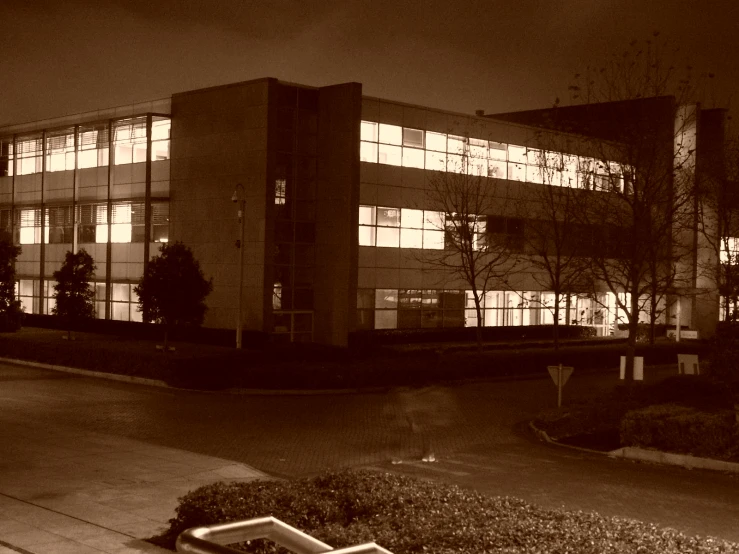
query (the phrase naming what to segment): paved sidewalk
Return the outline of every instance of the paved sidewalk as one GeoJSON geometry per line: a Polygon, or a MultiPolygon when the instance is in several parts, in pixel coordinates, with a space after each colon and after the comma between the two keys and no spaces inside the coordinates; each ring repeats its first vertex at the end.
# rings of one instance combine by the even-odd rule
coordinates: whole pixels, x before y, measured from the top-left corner
{"type": "Polygon", "coordinates": [[[0,469],[0,554],[27,552],[42,554],[122,554],[167,552],[143,540],[163,531],[174,512],[179,497],[196,487],[216,481],[246,481],[267,476],[246,465],[222,459],[155,445],[103,433],[88,432],[80,434],[78,430],[58,425],[41,430],[37,426],[5,423],[0,429],[0,441],[3,445],[0,469]]]}

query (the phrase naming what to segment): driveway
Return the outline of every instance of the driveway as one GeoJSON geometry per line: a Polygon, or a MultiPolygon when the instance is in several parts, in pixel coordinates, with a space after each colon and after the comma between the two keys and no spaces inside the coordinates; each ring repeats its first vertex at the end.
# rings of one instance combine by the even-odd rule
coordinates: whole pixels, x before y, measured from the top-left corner
{"type": "MultiPolygon", "coordinates": [[[[43,479],[53,495],[53,478],[60,465],[43,466],[44,450],[57,457],[76,453],[75,437],[84,437],[98,445],[97,453],[88,445],[83,448],[88,464],[79,464],[78,475],[88,478],[110,443],[111,465],[126,450],[126,464],[142,464],[153,471],[152,453],[169,459],[158,479],[179,479],[179,495],[190,484],[196,485],[219,476],[215,473],[188,481],[194,473],[178,463],[201,465],[225,477],[246,480],[266,474],[279,477],[309,476],[328,468],[365,466],[411,474],[472,488],[491,494],[515,496],[541,505],[635,518],[678,529],[689,534],[712,535],[739,542],[739,478],[714,472],[641,464],[539,443],[527,432],[526,422],[542,408],[556,405],[556,390],[549,379],[471,383],[419,392],[289,396],[206,393],[134,385],[0,363],[0,460],[7,460],[34,436],[34,462],[20,471],[0,461],[0,497],[42,506],[44,499],[18,495],[18,474],[25,480],[43,479]],[[422,440],[412,427],[431,425],[437,463],[420,463],[422,440]],[[389,459],[398,457],[403,463],[391,465],[389,459]],[[11,471],[15,479],[1,478],[11,471]]],[[[614,384],[616,374],[574,374],[565,389],[564,403],[587,396],[614,384]]],[[[675,371],[671,368],[647,369],[648,380],[675,371]]],[[[139,497],[145,497],[146,483],[136,476],[139,497]]],[[[74,467],[65,468],[65,480],[74,473],[74,467]]],[[[0,546],[5,541],[0,519],[0,546]]],[[[159,512],[157,522],[166,521],[159,512]]]]}

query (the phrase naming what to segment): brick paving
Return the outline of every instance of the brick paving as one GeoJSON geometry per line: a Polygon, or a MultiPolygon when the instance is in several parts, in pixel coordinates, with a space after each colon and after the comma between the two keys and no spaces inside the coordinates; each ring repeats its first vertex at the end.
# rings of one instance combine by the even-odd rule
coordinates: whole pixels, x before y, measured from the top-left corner
{"type": "MultiPolygon", "coordinates": [[[[528,433],[525,424],[540,408],[556,405],[556,388],[546,379],[473,383],[418,391],[337,395],[267,396],[193,392],[126,384],[7,364],[0,365],[0,548],[18,547],[31,552],[68,552],[75,541],[84,547],[76,552],[152,552],[157,549],[140,540],[158,532],[173,514],[177,496],[201,484],[219,479],[310,476],[328,468],[371,467],[455,483],[490,493],[516,496],[545,506],[598,511],[603,514],[637,518],[688,532],[739,541],[739,479],[734,475],[641,464],[540,444],[528,433]],[[422,439],[412,428],[429,424],[438,463],[420,463],[422,439]],[[402,459],[401,465],[391,465],[391,458],[402,459]]],[[[613,385],[615,374],[575,374],[565,388],[565,403],[613,385]]],[[[647,370],[650,379],[676,370],[647,370]]]]}

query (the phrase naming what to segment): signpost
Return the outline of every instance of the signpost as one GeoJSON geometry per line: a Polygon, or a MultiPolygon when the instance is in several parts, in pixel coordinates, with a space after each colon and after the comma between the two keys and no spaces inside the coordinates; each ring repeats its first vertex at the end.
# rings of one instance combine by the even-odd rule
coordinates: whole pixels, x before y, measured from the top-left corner
{"type": "Polygon", "coordinates": [[[558,390],[558,408],[561,407],[562,401],[562,389],[565,384],[574,371],[574,367],[563,367],[561,363],[556,366],[548,366],[547,368],[558,390]]]}
{"type": "Polygon", "coordinates": [[[698,356],[696,355],[678,354],[678,373],[681,375],[699,375],[700,373],[698,356]]]}

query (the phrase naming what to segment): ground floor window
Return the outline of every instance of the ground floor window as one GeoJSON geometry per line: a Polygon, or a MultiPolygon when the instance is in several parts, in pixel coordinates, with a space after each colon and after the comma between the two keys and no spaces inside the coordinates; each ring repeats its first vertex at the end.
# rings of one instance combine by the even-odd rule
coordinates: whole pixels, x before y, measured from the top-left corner
{"type": "MultiPolygon", "coordinates": [[[[43,305],[43,314],[51,314],[56,302],[54,296],[55,292],[54,287],[55,281],[47,280],[43,281],[43,295],[40,279],[20,279],[16,284],[15,288],[16,296],[20,301],[25,313],[34,314],[41,313],[39,307],[43,305]]],[[[111,301],[110,320],[142,322],[142,314],[138,310],[138,297],[134,291],[135,283],[111,283],[111,301]]],[[[94,290],[95,314],[98,319],[105,319],[106,282],[95,282],[90,284],[94,290]]]]}
{"type": "Polygon", "coordinates": [[[735,321],[739,320],[739,298],[723,296],[720,299],[719,321],[735,321]]]}
{"type": "MultiPolygon", "coordinates": [[[[476,305],[479,301],[480,316],[483,320],[483,326],[511,326],[552,325],[554,321],[555,295],[550,291],[488,291],[483,294],[478,293],[478,302],[472,290],[380,289],[358,289],[357,304],[357,330],[456,327],[475,327],[479,321],[476,305]]],[[[620,324],[627,323],[627,316],[612,293],[560,295],[559,301],[558,320],[560,325],[577,325],[593,327],[599,337],[613,334],[620,324]]],[[[640,313],[640,323],[649,323],[649,313],[647,308],[640,313]]],[[[658,323],[664,322],[664,302],[660,302],[658,323]]],[[[629,307],[629,302],[625,295],[620,296],[621,303],[629,307]]]]}

